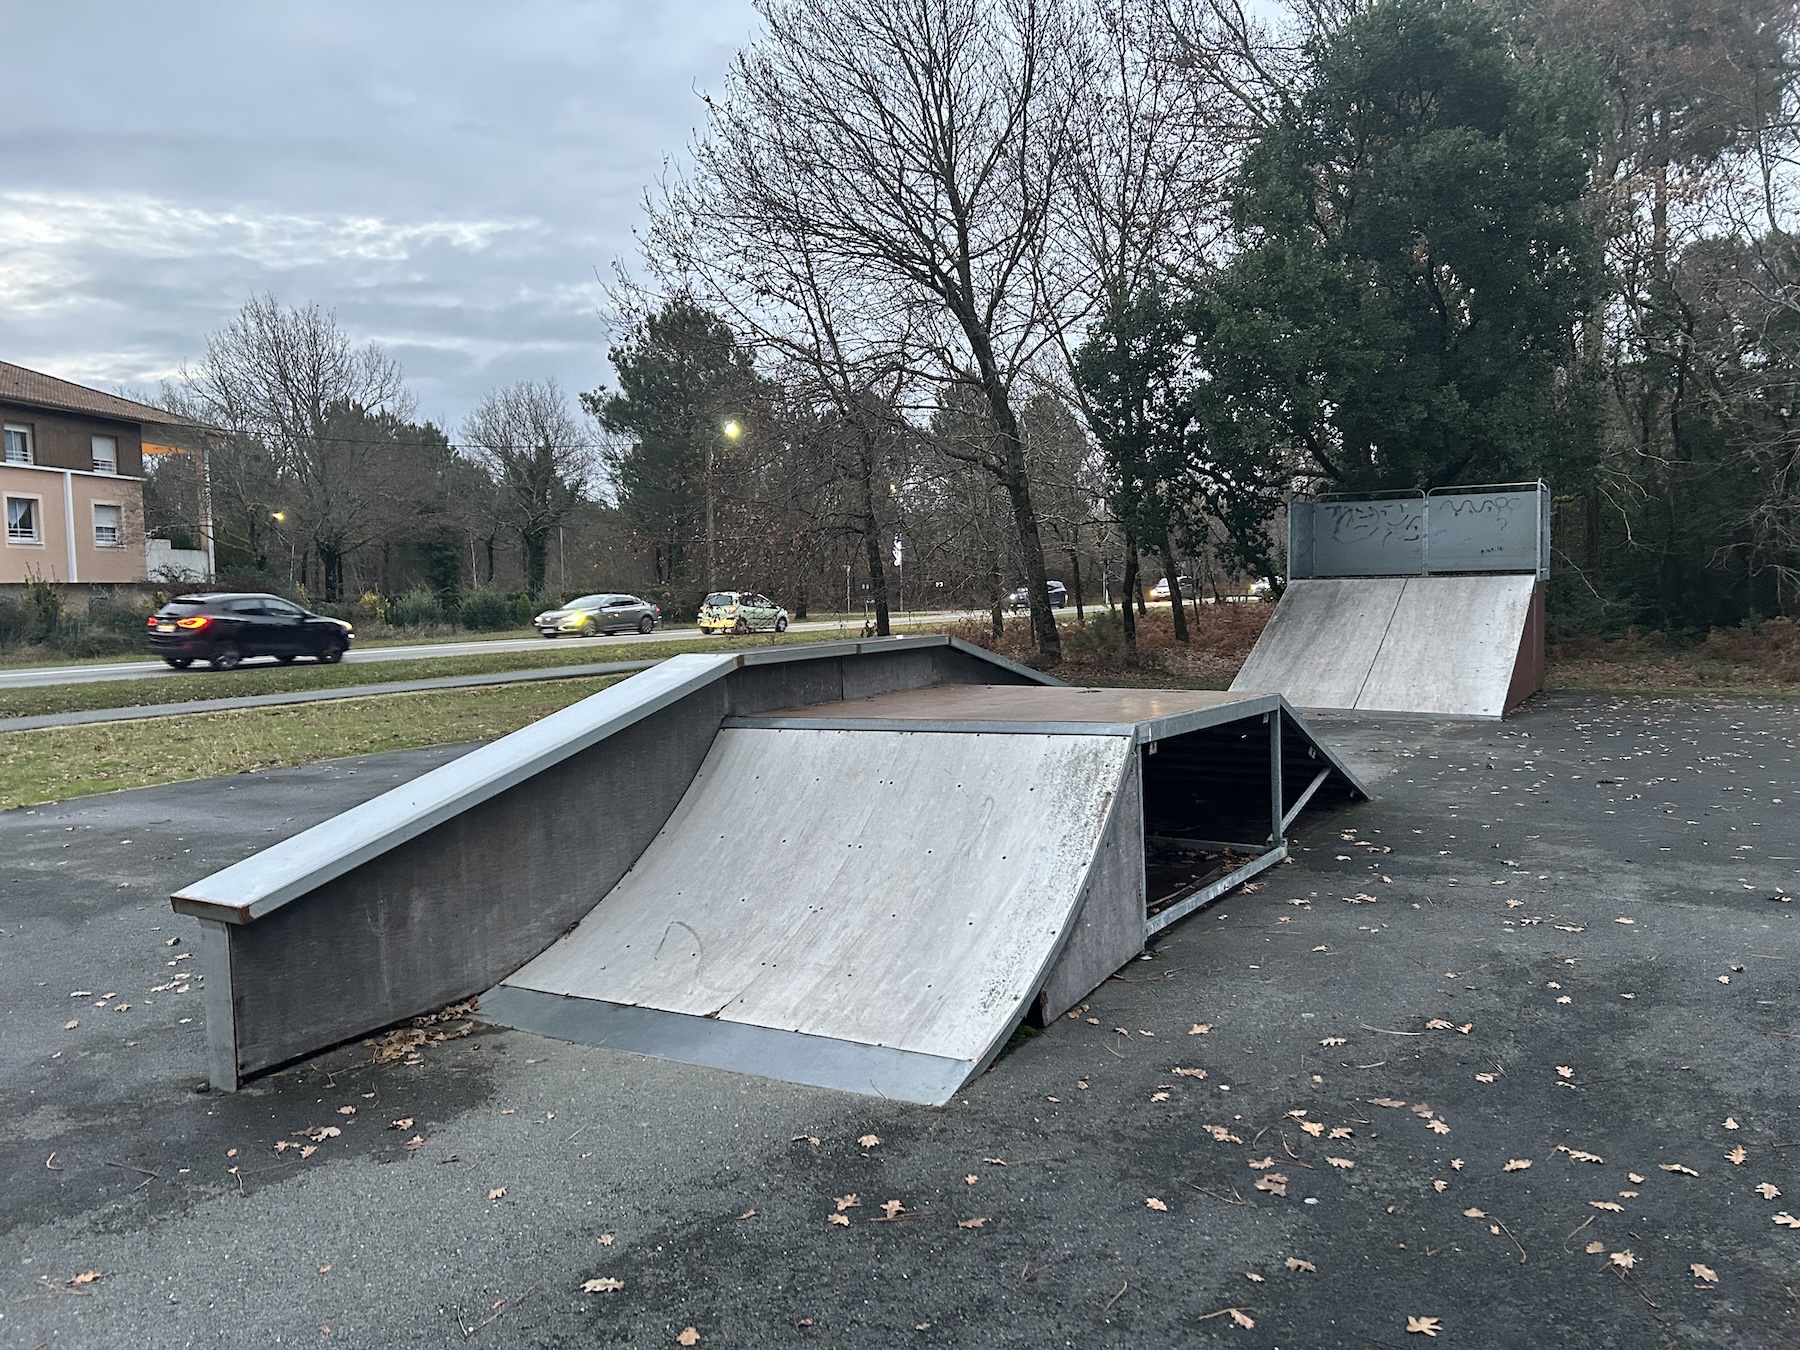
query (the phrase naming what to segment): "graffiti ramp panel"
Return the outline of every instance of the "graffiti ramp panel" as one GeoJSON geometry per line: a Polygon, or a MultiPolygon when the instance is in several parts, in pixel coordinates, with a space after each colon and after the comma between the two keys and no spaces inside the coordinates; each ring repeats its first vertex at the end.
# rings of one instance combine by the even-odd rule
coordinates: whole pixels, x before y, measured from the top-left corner
{"type": "Polygon", "coordinates": [[[1134,748],[1129,737],[842,730],[725,729],[674,815],[630,872],[569,934],[502,984],[502,990],[530,991],[978,1064],[1009,1034],[1062,946],[1134,748]]]}

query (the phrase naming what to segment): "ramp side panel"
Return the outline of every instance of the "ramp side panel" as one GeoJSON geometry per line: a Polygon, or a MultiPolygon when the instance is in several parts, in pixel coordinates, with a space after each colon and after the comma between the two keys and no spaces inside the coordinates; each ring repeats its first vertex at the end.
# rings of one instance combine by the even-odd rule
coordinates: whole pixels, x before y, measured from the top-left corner
{"type": "Polygon", "coordinates": [[[1408,580],[1404,578],[1336,578],[1291,581],[1274,614],[1231,686],[1232,691],[1279,691],[1294,707],[1353,709],[1381,649],[1382,641],[1408,580]]]}
{"type": "Polygon", "coordinates": [[[1063,943],[1134,748],[1127,736],[959,735],[884,731],[723,729],[688,793],[638,864],[574,931],[503,983],[522,988],[979,1062],[1020,1017],[1063,943]]]}
{"type": "Polygon", "coordinates": [[[1418,577],[1407,579],[1377,659],[1355,708],[1360,711],[1499,718],[1504,712],[1536,581],[1531,575],[1418,577]]]}

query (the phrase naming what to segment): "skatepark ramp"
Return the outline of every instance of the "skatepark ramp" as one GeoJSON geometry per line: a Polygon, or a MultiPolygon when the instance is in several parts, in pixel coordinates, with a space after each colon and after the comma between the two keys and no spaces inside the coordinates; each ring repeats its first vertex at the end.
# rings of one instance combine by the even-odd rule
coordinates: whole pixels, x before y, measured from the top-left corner
{"type": "Polygon", "coordinates": [[[1495,720],[1542,688],[1544,671],[1544,591],[1549,559],[1549,494],[1541,483],[1483,489],[1451,489],[1371,500],[1326,498],[1289,504],[1289,581],[1275,613],[1234,682],[1233,690],[1277,690],[1302,709],[1495,720]]]}
{"type": "Polygon", "coordinates": [[[1154,932],[1286,856],[1286,834],[1301,814],[1367,795],[1277,694],[1074,689],[950,638],[913,638],[676,657],[180,891],[174,906],[203,920],[211,1078],[218,1086],[478,993],[485,1019],[568,1040],[906,1100],[940,1103],[991,1060],[1023,1017],[1057,1017],[1138,952],[1154,932]]]}

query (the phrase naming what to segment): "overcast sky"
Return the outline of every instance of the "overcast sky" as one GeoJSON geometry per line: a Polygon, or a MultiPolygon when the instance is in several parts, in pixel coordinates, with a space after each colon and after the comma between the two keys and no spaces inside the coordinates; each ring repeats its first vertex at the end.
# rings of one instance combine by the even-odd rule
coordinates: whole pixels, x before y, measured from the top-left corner
{"type": "Polygon", "coordinates": [[[425,415],[453,428],[486,389],[524,377],[555,376],[572,395],[604,377],[600,282],[616,258],[631,256],[643,190],[688,142],[702,112],[695,88],[717,89],[733,53],[754,31],[749,0],[552,0],[269,3],[265,0],[60,0],[54,4],[1,0],[8,52],[5,111],[0,120],[0,359],[108,389],[150,387],[202,353],[205,339],[254,291],[329,308],[355,337],[377,340],[402,362],[425,415]]]}

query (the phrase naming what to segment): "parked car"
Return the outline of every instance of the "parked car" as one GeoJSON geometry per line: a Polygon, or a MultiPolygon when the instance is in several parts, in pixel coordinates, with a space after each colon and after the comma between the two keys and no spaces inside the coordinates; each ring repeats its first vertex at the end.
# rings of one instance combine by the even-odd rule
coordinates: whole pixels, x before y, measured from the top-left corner
{"type": "MultiPolygon", "coordinates": [[[[1065,585],[1059,581],[1051,580],[1047,584],[1052,609],[1066,607],[1068,603],[1068,595],[1065,585]]],[[[1012,612],[1017,613],[1029,609],[1029,587],[1019,587],[1010,596],[1010,607],[1012,612]]]]}
{"type": "Polygon", "coordinates": [[[197,661],[207,662],[214,671],[230,670],[249,657],[269,656],[286,665],[302,655],[326,664],[339,661],[355,638],[351,623],[314,613],[280,597],[268,594],[208,593],[177,596],[147,619],[149,649],[174,668],[185,669],[197,661]]]}
{"type": "Polygon", "coordinates": [[[633,629],[644,634],[650,634],[660,621],[660,607],[631,594],[603,593],[579,597],[563,606],[540,613],[532,621],[543,637],[594,636],[633,629]]]}
{"type": "MultiPolygon", "coordinates": [[[[1169,579],[1165,576],[1156,583],[1149,593],[1149,600],[1167,602],[1171,597],[1169,579]]],[[[1177,577],[1183,599],[1191,598],[1194,594],[1193,582],[1188,577],[1177,577]]]]}
{"type": "Polygon", "coordinates": [[[702,634],[761,631],[786,632],[790,619],[786,610],[760,594],[745,592],[715,592],[707,596],[700,609],[699,626],[702,634]]]}

